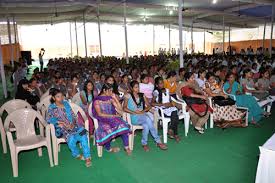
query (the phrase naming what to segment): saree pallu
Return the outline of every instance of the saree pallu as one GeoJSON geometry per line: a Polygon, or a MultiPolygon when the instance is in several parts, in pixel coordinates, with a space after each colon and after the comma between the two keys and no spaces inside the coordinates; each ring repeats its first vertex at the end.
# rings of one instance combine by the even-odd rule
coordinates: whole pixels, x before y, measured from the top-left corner
{"type": "Polygon", "coordinates": [[[99,105],[100,109],[102,113],[107,114],[115,115],[117,113],[116,112],[115,108],[111,102],[112,97],[106,96],[99,96],[94,99],[93,104],[92,112],[94,117],[98,120],[98,128],[95,132],[96,143],[99,145],[103,145],[120,135],[130,133],[130,127],[127,123],[126,121],[119,117],[112,117],[106,118],[108,117],[102,117],[98,115],[95,109],[95,105],[99,105]]]}

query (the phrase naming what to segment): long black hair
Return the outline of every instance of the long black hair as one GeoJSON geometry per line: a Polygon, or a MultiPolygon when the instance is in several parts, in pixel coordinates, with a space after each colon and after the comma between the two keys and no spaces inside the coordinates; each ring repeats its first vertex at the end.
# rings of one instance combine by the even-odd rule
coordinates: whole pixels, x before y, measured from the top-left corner
{"type": "MultiPolygon", "coordinates": [[[[159,91],[158,92],[158,103],[162,103],[162,99],[163,87],[162,89],[157,86],[162,80],[163,82],[163,78],[162,77],[158,77],[156,78],[155,79],[155,90],[159,91]]],[[[166,92],[165,93],[166,95],[166,92]]]]}
{"type": "Polygon", "coordinates": [[[113,89],[113,85],[112,85],[108,83],[104,83],[100,92],[99,95],[101,95],[105,92],[104,91],[108,90],[113,89]]]}
{"type": "Polygon", "coordinates": [[[105,80],[105,84],[109,78],[112,78],[114,81],[113,86],[112,84],[113,89],[113,93],[117,94],[118,95],[119,95],[118,86],[118,85],[115,79],[112,75],[110,75],[106,77],[105,80]]]}
{"type": "MultiPolygon", "coordinates": [[[[94,90],[94,85],[92,81],[90,80],[86,80],[88,81],[85,81],[83,89],[84,93],[85,91],[87,101],[88,103],[88,91],[87,86],[90,82],[92,85],[94,90]]],[[[94,99],[94,95],[93,90],[91,91],[92,99],[94,99]]]]}
{"type": "Polygon", "coordinates": [[[139,82],[135,80],[134,79],[131,83],[130,81],[130,85],[131,89],[130,94],[134,102],[138,107],[143,106],[143,109],[145,109],[145,107],[144,94],[142,93],[138,93],[140,99],[138,104],[135,97],[134,98],[133,89],[135,85],[139,85],[139,82]]]}
{"type": "Polygon", "coordinates": [[[59,93],[61,93],[63,95],[61,91],[60,90],[55,88],[51,88],[49,91],[49,94],[52,96],[50,100],[51,103],[55,103],[54,99],[52,98],[54,97],[59,93]]]}
{"type": "Polygon", "coordinates": [[[193,72],[186,72],[184,75],[185,82],[186,81],[188,81],[191,77],[193,74],[193,72]]]}

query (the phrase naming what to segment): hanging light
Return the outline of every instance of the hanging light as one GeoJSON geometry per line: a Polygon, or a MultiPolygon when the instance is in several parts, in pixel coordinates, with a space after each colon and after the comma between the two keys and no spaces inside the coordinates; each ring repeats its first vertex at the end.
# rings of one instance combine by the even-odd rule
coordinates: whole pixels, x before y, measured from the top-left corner
{"type": "Polygon", "coordinates": [[[212,0],[212,4],[216,4],[218,0],[212,0]]]}
{"type": "Polygon", "coordinates": [[[169,13],[169,15],[172,15],[173,14],[173,10],[170,10],[169,13]]]}

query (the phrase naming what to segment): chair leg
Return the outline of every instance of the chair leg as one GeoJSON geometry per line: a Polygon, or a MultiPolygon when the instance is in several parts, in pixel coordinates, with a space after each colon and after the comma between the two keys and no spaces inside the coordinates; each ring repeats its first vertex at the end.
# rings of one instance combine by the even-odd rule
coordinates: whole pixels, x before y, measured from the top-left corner
{"type": "Polygon", "coordinates": [[[166,143],[167,143],[167,139],[168,127],[168,123],[163,121],[163,140],[164,138],[163,142],[166,143]]]}
{"type": "Polygon", "coordinates": [[[55,166],[53,164],[52,151],[51,145],[50,141],[48,142],[47,143],[47,147],[48,153],[50,164],[51,167],[55,166]]]}
{"type": "Polygon", "coordinates": [[[103,146],[101,146],[97,145],[98,157],[100,157],[101,159],[103,152],[103,146]]]}
{"type": "Polygon", "coordinates": [[[41,157],[42,155],[42,147],[38,148],[38,156],[41,157]]]}
{"type": "Polygon", "coordinates": [[[0,131],[1,133],[2,145],[3,149],[3,153],[6,154],[7,152],[7,147],[6,138],[6,134],[4,130],[4,129],[0,131]]]}
{"type": "Polygon", "coordinates": [[[271,110],[272,103],[268,105],[267,106],[266,110],[269,114],[271,110]]]}
{"type": "Polygon", "coordinates": [[[62,151],[61,150],[61,144],[58,144],[58,152],[62,151]]]}
{"type": "Polygon", "coordinates": [[[53,139],[52,141],[53,145],[53,149],[54,161],[54,165],[57,166],[58,164],[58,145],[56,139],[53,139]]]}
{"type": "Polygon", "coordinates": [[[210,117],[210,128],[213,128],[214,127],[213,114],[211,112],[210,117]]]}
{"type": "Polygon", "coordinates": [[[18,154],[15,152],[11,152],[12,167],[13,171],[13,175],[14,177],[18,177],[18,156],[17,158],[18,154]]]}
{"type": "Polygon", "coordinates": [[[187,137],[189,131],[190,117],[188,114],[184,119],[185,131],[185,136],[187,137]]]}
{"type": "Polygon", "coordinates": [[[133,150],[134,144],[134,136],[135,132],[134,134],[135,131],[132,131],[131,138],[131,150],[133,150]]]}

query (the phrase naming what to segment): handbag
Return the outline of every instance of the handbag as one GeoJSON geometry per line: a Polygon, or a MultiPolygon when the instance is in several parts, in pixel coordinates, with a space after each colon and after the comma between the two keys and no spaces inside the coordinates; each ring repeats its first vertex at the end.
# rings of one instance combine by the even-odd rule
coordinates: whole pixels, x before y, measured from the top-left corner
{"type": "Polygon", "coordinates": [[[190,97],[182,96],[182,98],[187,104],[194,113],[200,117],[203,117],[207,115],[209,107],[205,100],[204,100],[200,98],[190,97]],[[194,110],[192,106],[193,104],[197,104],[200,105],[204,104],[206,105],[206,109],[204,113],[202,114],[198,113],[194,110]]]}
{"type": "Polygon", "coordinates": [[[220,106],[230,106],[235,105],[235,101],[232,99],[228,97],[229,98],[226,98],[222,96],[216,96],[214,97],[213,98],[214,104],[216,104],[220,106]]]}

